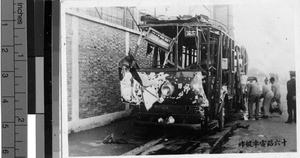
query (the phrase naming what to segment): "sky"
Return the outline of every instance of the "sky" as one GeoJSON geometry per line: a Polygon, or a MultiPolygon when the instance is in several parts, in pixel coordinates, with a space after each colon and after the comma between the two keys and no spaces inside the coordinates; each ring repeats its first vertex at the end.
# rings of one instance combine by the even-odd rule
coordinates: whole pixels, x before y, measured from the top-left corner
{"type": "Polygon", "coordinates": [[[236,41],[237,41],[246,47],[249,57],[249,67],[255,67],[267,73],[278,73],[281,78],[289,78],[289,70],[295,70],[295,7],[290,3],[281,3],[279,4],[251,4],[233,5],[233,17],[235,37],[236,41]]]}

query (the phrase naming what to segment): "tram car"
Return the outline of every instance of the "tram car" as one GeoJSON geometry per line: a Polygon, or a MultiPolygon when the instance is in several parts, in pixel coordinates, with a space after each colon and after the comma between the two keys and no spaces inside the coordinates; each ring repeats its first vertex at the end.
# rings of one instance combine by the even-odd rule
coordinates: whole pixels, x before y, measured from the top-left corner
{"type": "Polygon", "coordinates": [[[134,115],[139,124],[152,125],[177,126],[197,130],[205,128],[217,128],[222,129],[226,120],[232,116],[233,112],[238,110],[242,106],[244,98],[242,87],[240,81],[242,75],[247,75],[248,63],[246,48],[236,45],[234,39],[222,27],[209,23],[205,17],[201,16],[171,20],[160,20],[146,16],[141,18],[143,24],[139,25],[141,33],[135,50],[118,62],[119,67],[121,98],[123,101],[137,106],[137,111],[134,115]],[[151,66],[144,68],[139,68],[139,63],[144,61],[137,61],[134,56],[139,48],[139,43],[142,39],[147,42],[147,49],[144,53],[151,56],[151,66]]]}

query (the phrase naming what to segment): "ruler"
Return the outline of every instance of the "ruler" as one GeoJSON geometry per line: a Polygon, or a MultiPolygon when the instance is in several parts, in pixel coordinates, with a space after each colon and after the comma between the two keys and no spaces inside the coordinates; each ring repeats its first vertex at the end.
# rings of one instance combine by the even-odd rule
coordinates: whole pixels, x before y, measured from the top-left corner
{"type": "Polygon", "coordinates": [[[1,107],[2,115],[1,113],[2,121],[2,158],[27,158],[27,93],[27,33],[26,0],[1,0],[1,107]]]}

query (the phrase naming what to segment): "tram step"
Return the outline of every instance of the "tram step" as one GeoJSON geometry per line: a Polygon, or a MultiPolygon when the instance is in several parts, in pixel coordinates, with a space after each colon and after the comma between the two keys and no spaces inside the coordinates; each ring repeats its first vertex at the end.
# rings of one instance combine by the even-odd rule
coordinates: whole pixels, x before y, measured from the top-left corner
{"type": "Polygon", "coordinates": [[[208,123],[209,130],[210,128],[211,130],[217,128],[218,126],[218,120],[212,120],[212,121],[208,123]]]}

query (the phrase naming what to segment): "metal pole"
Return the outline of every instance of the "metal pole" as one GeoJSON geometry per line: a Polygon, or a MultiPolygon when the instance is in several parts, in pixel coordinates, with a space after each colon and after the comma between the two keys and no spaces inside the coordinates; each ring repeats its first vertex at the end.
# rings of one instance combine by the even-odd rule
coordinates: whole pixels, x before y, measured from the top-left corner
{"type": "Polygon", "coordinates": [[[207,55],[206,59],[207,73],[207,96],[210,106],[209,110],[211,111],[206,112],[209,114],[209,118],[213,117],[212,116],[212,109],[213,111],[212,107],[214,107],[210,104],[212,104],[211,95],[211,79],[210,64],[210,27],[207,27],[207,50],[206,55],[207,55]]]}
{"type": "Polygon", "coordinates": [[[199,28],[197,25],[197,30],[198,34],[197,32],[197,39],[198,37],[197,44],[197,63],[200,67],[201,61],[201,35],[203,35],[202,32],[200,34],[198,31],[198,27],[199,28]]]}
{"type": "Polygon", "coordinates": [[[127,6],[126,8],[130,14],[133,20],[137,27],[139,31],[141,31],[138,25],[138,24],[135,19],[131,12],[128,8],[127,6]]]}
{"type": "MultiPolygon", "coordinates": [[[[175,45],[175,66],[177,69],[178,65],[178,38],[176,38],[175,45]]],[[[177,34],[178,32],[178,24],[177,26],[177,34]]]]}
{"type": "Polygon", "coordinates": [[[99,12],[97,7],[95,7],[95,9],[100,19],[102,19],[102,17],[100,13],[99,12]]]}

